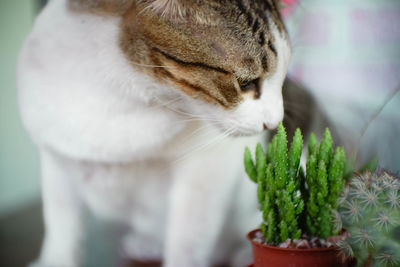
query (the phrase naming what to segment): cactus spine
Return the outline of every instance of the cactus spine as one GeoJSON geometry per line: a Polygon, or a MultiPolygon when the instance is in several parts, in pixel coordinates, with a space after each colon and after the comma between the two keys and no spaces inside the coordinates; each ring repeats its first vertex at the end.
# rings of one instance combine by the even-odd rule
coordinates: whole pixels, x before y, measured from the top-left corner
{"type": "Polygon", "coordinates": [[[349,184],[341,198],[339,211],[340,213],[338,224],[350,233],[350,237],[339,244],[345,254],[357,258],[359,266],[400,266],[400,180],[394,176],[385,171],[375,173],[366,172],[351,179],[349,184]]]}
{"type": "Polygon", "coordinates": [[[264,222],[259,226],[270,244],[277,244],[283,242],[287,239],[299,239],[302,233],[306,233],[325,238],[336,233],[331,218],[331,210],[337,206],[337,199],[344,185],[343,176],[345,161],[344,148],[338,148],[332,154],[332,139],[327,129],[319,147],[315,135],[311,135],[309,141],[309,156],[307,162],[307,174],[300,165],[300,161],[303,145],[301,130],[297,129],[293,138],[289,151],[285,129],[280,123],[277,131],[265,153],[259,143],[256,148],[255,163],[254,164],[250,150],[246,147],[244,158],[245,169],[251,180],[257,183],[257,193],[264,222]]]}

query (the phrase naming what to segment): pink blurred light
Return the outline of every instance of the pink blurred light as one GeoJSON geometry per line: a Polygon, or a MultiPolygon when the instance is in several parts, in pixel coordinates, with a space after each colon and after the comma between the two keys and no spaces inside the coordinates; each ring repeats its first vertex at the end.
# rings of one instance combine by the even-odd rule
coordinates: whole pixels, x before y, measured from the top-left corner
{"type": "Polygon", "coordinates": [[[291,14],[294,10],[296,6],[299,1],[300,0],[282,0],[282,2],[287,6],[281,11],[283,16],[284,18],[285,16],[285,18],[291,14]]]}

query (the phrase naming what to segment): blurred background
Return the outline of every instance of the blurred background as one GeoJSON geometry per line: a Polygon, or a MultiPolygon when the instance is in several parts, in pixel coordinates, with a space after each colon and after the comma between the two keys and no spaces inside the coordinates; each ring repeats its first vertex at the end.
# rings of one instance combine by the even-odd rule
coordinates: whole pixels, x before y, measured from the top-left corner
{"type": "Polygon", "coordinates": [[[292,41],[293,52],[289,72],[289,76],[309,89],[319,101],[320,105],[337,127],[338,131],[346,146],[347,151],[357,150],[359,144],[358,161],[363,162],[377,155],[381,166],[395,172],[400,170],[400,142],[398,138],[400,134],[400,94],[395,94],[400,88],[400,0],[338,0],[332,1],[310,0],[285,0],[292,4],[285,14],[290,37],[292,41]],[[383,108],[376,118],[377,112],[383,108]]]}
{"type": "MultiPolygon", "coordinates": [[[[313,0],[285,0],[290,4],[284,11],[287,24],[293,47],[293,54],[289,72],[289,76],[309,89],[319,101],[321,106],[337,126],[348,148],[354,151],[360,143],[359,160],[364,161],[375,155],[379,156],[381,166],[395,172],[400,171],[400,93],[395,94],[400,85],[400,0],[337,0],[333,1],[313,0]]],[[[37,151],[22,127],[17,110],[15,76],[16,61],[20,47],[44,1],[26,0],[0,0],[0,7],[0,86],[0,266],[9,267],[24,266],[36,257],[39,251],[43,230],[41,215],[39,177],[39,164],[37,151]]]]}
{"type": "Polygon", "coordinates": [[[16,61],[18,53],[23,41],[33,24],[36,15],[40,8],[40,1],[26,0],[0,0],[0,34],[1,38],[0,47],[0,266],[4,267],[25,266],[27,261],[32,260],[38,252],[42,234],[41,218],[39,200],[40,193],[39,180],[39,164],[37,151],[22,127],[17,110],[15,76],[16,61]]]}

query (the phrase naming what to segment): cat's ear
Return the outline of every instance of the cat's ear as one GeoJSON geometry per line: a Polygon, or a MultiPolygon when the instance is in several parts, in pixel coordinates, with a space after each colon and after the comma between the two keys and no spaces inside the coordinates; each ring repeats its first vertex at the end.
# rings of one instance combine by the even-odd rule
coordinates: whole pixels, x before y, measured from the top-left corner
{"type": "Polygon", "coordinates": [[[181,18],[187,15],[190,11],[190,1],[186,0],[139,0],[139,2],[140,2],[147,5],[147,8],[149,8],[154,12],[161,16],[168,18],[181,18]]]}

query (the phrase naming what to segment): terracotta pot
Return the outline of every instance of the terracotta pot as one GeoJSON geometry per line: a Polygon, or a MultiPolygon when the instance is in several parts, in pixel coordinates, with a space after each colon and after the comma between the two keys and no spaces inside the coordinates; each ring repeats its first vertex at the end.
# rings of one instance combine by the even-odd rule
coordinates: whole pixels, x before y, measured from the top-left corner
{"type": "Polygon", "coordinates": [[[342,262],[338,249],[334,247],[328,248],[315,248],[305,249],[285,248],[281,248],[262,244],[253,240],[256,234],[261,230],[257,229],[248,233],[247,238],[251,243],[253,247],[254,267],[325,267],[350,266],[342,262]]]}

